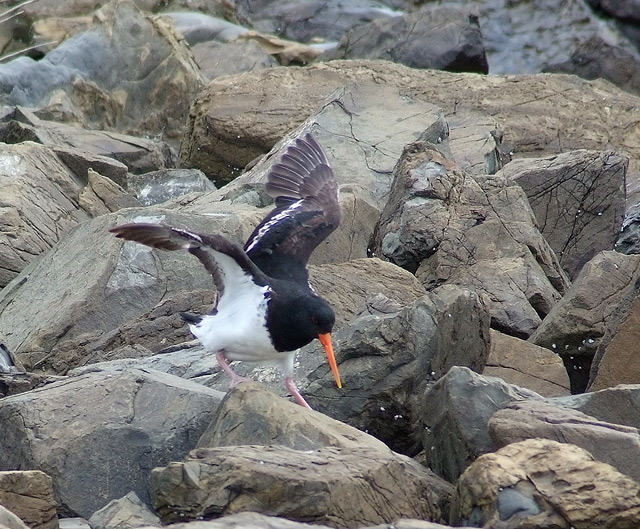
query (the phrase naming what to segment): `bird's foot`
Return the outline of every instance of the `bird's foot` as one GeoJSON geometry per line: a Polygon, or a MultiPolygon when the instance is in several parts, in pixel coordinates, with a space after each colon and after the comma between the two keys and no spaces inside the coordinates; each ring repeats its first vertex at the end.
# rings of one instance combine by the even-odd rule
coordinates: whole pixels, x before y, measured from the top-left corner
{"type": "Polygon", "coordinates": [[[299,392],[292,377],[285,377],[285,385],[288,390],[292,395],[298,404],[308,409],[312,409],[306,401],[299,392]]]}
{"type": "Polygon", "coordinates": [[[234,388],[241,383],[250,381],[251,379],[239,375],[233,371],[228,362],[223,352],[219,352],[215,355],[220,366],[229,376],[231,378],[230,389],[234,388]]]}
{"type": "Polygon", "coordinates": [[[239,384],[251,381],[252,379],[238,375],[234,372],[231,377],[230,388],[231,389],[232,389],[239,385],[239,384]]]}

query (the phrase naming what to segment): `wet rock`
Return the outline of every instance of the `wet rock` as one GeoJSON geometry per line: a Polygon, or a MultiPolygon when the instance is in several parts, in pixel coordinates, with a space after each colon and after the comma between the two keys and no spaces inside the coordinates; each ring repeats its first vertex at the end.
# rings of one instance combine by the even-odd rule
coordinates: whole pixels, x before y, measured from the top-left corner
{"type": "Polygon", "coordinates": [[[97,217],[108,213],[115,212],[123,208],[140,206],[140,203],[135,198],[110,179],[105,177],[89,168],[87,185],[79,196],[78,201],[79,206],[86,211],[93,217],[97,217]]]}
{"type": "Polygon", "coordinates": [[[133,490],[144,500],[148,500],[148,473],[151,468],[183,456],[192,448],[213,415],[223,395],[218,392],[176,377],[148,370],[130,369],[97,369],[92,372],[0,400],[0,421],[5,426],[0,433],[0,469],[37,466],[51,476],[61,515],[87,517],[113,499],[119,498],[133,490]]]}
{"type": "Polygon", "coordinates": [[[152,471],[152,493],[156,510],[165,522],[189,519],[210,518],[248,510],[292,519],[328,523],[336,527],[349,527],[391,522],[400,516],[409,516],[436,522],[443,521],[439,503],[447,497],[449,486],[409,458],[388,452],[370,451],[364,459],[361,449],[325,448],[312,451],[299,451],[279,446],[262,447],[248,445],[223,448],[201,448],[193,451],[184,462],[175,462],[152,471]]]}
{"type": "Polygon", "coordinates": [[[570,392],[570,385],[569,378],[561,358],[555,353],[547,349],[513,337],[491,330],[491,350],[482,374],[486,376],[501,378],[508,383],[529,389],[545,397],[567,396],[570,392]]]}
{"type": "Polygon", "coordinates": [[[488,314],[485,307],[475,294],[461,289],[439,299],[434,296],[424,296],[401,308],[384,313],[379,312],[365,313],[334,334],[335,347],[343,383],[342,390],[335,386],[321,351],[315,343],[301,350],[299,360],[307,373],[307,380],[301,380],[300,388],[313,408],[367,432],[382,440],[395,450],[407,454],[415,454],[419,447],[419,432],[416,432],[417,404],[422,386],[442,374],[443,370],[456,363],[482,370],[488,354],[488,314]]]}
{"type": "MultiPolygon", "coordinates": [[[[531,342],[556,352],[564,361],[571,383],[572,394],[584,391],[588,384],[591,365],[598,348],[607,346],[629,312],[630,305],[637,293],[637,283],[640,278],[640,257],[623,255],[617,252],[600,252],[584,266],[572,286],[565,295],[553,308],[529,339],[531,342]]],[[[630,367],[625,365],[625,370],[630,367]]]]}
{"type": "Polygon", "coordinates": [[[625,178],[629,159],[612,151],[603,152],[580,150],[540,159],[519,159],[506,164],[499,174],[521,186],[527,195],[541,232],[556,254],[564,270],[574,279],[584,264],[600,251],[612,250],[621,230],[625,207],[625,178]]]}
{"type": "Polygon", "coordinates": [[[47,474],[38,470],[29,470],[27,471],[0,471],[0,504],[18,516],[32,529],[58,529],[57,506],[53,491],[52,480],[47,474]]]}
{"type": "Polygon", "coordinates": [[[538,438],[543,439],[558,440],[578,446],[586,450],[597,460],[608,464],[636,481],[640,479],[640,465],[635,463],[640,459],[640,435],[637,428],[602,421],[574,409],[569,409],[557,404],[557,400],[552,402],[526,401],[510,403],[506,408],[496,411],[489,421],[489,431],[497,446],[503,446],[525,440],[538,438]]]}
{"type": "Polygon", "coordinates": [[[367,24],[361,24],[348,31],[340,40],[336,49],[326,54],[329,59],[382,59],[416,68],[438,69],[457,72],[465,72],[488,73],[488,65],[477,17],[468,9],[449,6],[443,6],[438,9],[425,9],[406,13],[398,17],[377,19],[367,24]]]}
{"type": "Polygon", "coordinates": [[[497,378],[481,376],[464,367],[453,367],[448,373],[425,391],[421,398],[419,411],[422,440],[426,462],[433,471],[448,481],[454,482],[467,467],[481,454],[494,451],[497,447],[490,436],[487,424],[489,419],[497,410],[507,406],[510,402],[530,398],[542,398],[530,391],[510,385],[497,378]]]}
{"type": "Polygon", "coordinates": [[[638,483],[620,473],[611,466],[594,460],[588,452],[576,446],[548,440],[533,439],[508,445],[495,453],[483,455],[468,468],[457,483],[453,501],[450,523],[455,525],[469,523],[475,526],[499,526],[525,528],[578,527],[636,528],[640,504],[638,483]]]}
{"type": "Polygon", "coordinates": [[[160,526],[160,519],[140,499],[135,492],[131,492],[119,499],[115,499],[94,513],[88,520],[91,529],[134,529],[138,527],[149,526],[160,526]]]}

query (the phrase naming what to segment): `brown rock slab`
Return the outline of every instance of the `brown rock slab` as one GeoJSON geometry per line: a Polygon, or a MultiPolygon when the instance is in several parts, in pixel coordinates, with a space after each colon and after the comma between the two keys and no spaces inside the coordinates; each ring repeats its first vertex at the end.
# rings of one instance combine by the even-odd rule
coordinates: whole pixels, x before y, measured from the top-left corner
{"type": "Polygon", "coordinates": [[[637,481],[640,480],[640,440],[640,435],[637,428],[605,422],[573,409],[565,408],[552,402],[530,401],[510,403],[506,408],[496,411],[489,421],[489,429],[491,436],[499,447],[528,439],[538,438],[558,440],[578,446],[588,451],[597,460],[609,464],[622,473],[637,481]]]}
{"type": "Polygon", "coordinates": [[[224,398],[212,422],[199,439],[197,448],[242,445],[279,445],[298,450],[313,450],[323,447],[360,448],[366,451],[377,451],[390,452],[384,443],[365,433],[316,411],[309,411],[292,402],[282,399],[260,384],[254,383],[243,383],[232,389],[224,398]]]}
{"type": "Polygon", "coordinates": [[[633,529],[637,527],[640,511],[640,484],[608,465],[594,460],[588,452],[574,445],[539,439],[531,439],[508,445],[494,453],[482,455],[463,474],[457,484],[453,499],[450,523],[457,525],[473,521],[474,526],[493,527],[538,528],[601,527],[605,529],[633,529]]]}
{"type": "Polygon", "coordinates": [[[559,356],[551,351],[514,337],[496,331],[491,329],[491,349],[482,375],[502,378],[505,382],[526,388],[546,397],[554,397],[570,395],[569,378],[563,363],[559,356]]]}
{"type": "Polygon", "coordinates": [[[372,451],[363,457],[362,449],[326,448],[310,451],[299,451],[279,446],[260,447],[247,445],[224,448],[203,448],[194,450],[184,462],[176,462],[152,471],[152,491],[154,506],[164,522],[232,514],[247,510],[302,521],[310,521],[342,528],[390,522],[402,515],[437,522],[443,521],[439,504],[447,497],[449,486],[409,458],[391,453],[372,451]]]}
{"type": "MultiPolygon", "coordinates": [[[[640,363],[637,352],[640,341],[640,299],[637,294],[627,311],[619,311],[619,325],[610,329],[608,335],[610,339],[608,344],[601,344],[597,355],[596,362],[592,369],[590,382],[588,387],[591,392],[613,387],[619,384],[632,384],[640,382],[640,363]]],[[[636,284],[632,290],[636,290],[636,284]]]]}
{"type": "Polygon", "coordinates": [[[0,504],[18,516],[32,529],[58,529],[57,503],[54,497],[53,483],[50,477],[43,472],[36,470],[28,470],[26,471],[0,471],[0,504]]]}

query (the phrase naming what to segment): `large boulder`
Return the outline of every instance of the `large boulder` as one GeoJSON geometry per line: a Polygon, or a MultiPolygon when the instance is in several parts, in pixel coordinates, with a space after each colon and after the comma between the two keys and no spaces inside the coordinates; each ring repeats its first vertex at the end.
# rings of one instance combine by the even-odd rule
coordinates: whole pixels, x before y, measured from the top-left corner
{"type": "Polygon", "coordinates": [[[612,250],[621,230],[625,209],[625,178],[629,159],[612,151],[603,152],[579,150],[539,159],[518,159],[506,164],[499,173],[521,186],[528,198],[541,232],[557,255],[561,265],[573,280],[582,266],[600,251],[612,250]]]}
{"type": "Polygon", "coordinates": [[[463,474],[457,484],[453,499],[450,523],[457,525],[472,524],[477,527],[554,528],[602,527],[608,529],[636,529],[640,512],[640,484],[608,465],[594,460],[588,452],[576,446],[549,440],[531,439],[506,446],[495,453],[482,455],[463,474]]]}
{"type": "Polygon", "coordinates": [[[568,286],[568,281],[560,268],[553,252],[538,231],[526,199],[520,188],[498,177],[480,178],[466,174],[428,143],[418,142],[407,146],[394,172],[394,180],[389,199],[376,228],[372,245],[373,251],[414,273],[429,290],[444,284],[453,284],[475,289],[487,295],[493,327],[515,335],[526,337],[531,334],[568,286]]]}
{"type": "MultiPolygon", "coordinates": [[[[626,255],[611,251],[599,253],[585,265],[571,287],[564,296],[552,309],[528,340],[533,343],[553,351],[563,359],[571,382],[571,393],[578,393],[584,391],[588,385],[591,366],[597,351],[604,352],[630,312],[630,307],[638,292],[640,275],[640,256],[626,255]]],[[[634,364],[624,359],[620,365],[621,372],[631,372],[634,364]]],[[[609,384],[635,380],[626,378],[617,381],[613,378],[609,384]]]]}
{"type": "Polygon", "coordinates": [[[148,370],[107,368],[95,370],[24,393],[4,398],[0,402],[0,469],[41,469],[51,476],[60,515],[65,516],[81,516],[87,518],[98,509],[133,490],[145,501],[149,501],[148,481],[151,468],[185,456],[196,444],[198,439],[213,416],[223,395],[219,392],[174,376],[148,370]]]}
{"type": "Polygon", "coordinates": [[[489,421],[489,430],[492,438],[499,447],[528,439],[543,439],[558,440],[578,446],[586,450],[597,460],[609,464],[636,481],[640,481],[640,456],[640,435],[637,428],[602,421],[576,410],[568,409],[550,402],[530,401],[522,401],[509,404],[506,408],[496,411],[489,421]]]}
{"type": "Polygon", "coordinates": [[[342,528],[389,523],[402,515],[437,522],[443,521],[442,502],[446,501],[450,490],[449,486],[413,460],[390,452],[369,451],[365,458],[361,448],[323,448],[311,451],[300,451],[280,446],[243,446],[197,449],[184,461],[153,470],[151,486],[155,509],[165,523],[169,522],[215,517],[249,510],[269,515],[276,515],[299,521],[312,521],[342,528]]]}
{"type": "Polygon", "coordinates": [[[64,109],[94,128],[116,130],[140,136],[160,134],[177,145],[191,100],[203,85],[203,81],[184,42],[169,23],[162,19],[143,15],[131,0],[114,0],[95,13],[98,24],[66,40],[38,62],[28,57],[22,57],[2,66],[0,74],[2,88],[0,100],[5,104],[39,107],[53,106],[64,109]]]}
{"type": "Polygon", "coordinates": [[[420,402],[420,422],[425,462],[434,472],[450,482],[455,482],[462,472],[481,454],[491,452],[498,448],[489,433],[488,424],[489,418],[497,411],[512,402],[530,398],[540,400],[540,396],[530,391],[507,384],[499,378],[481,376],[464,367],[452,367],[448,373],[425,391],[420,402]]]}

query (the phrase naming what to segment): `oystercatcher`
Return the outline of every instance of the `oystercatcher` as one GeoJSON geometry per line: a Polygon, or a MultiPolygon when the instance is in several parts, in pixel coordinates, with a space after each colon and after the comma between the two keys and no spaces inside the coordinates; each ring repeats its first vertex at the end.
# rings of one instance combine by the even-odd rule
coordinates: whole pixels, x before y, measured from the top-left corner
{"type": "Polygon", "coordinates": [[[315,293],[308,280],[307,262],[313,250],[340,224],[337,180],[324,151],[309,133],[294,142],[267,175],[266,191],[275,198],[275,207],[254,230],[243,248],[222,235],[207,235],[158,224],[129,224],[110,229],[117,237],[165,250],[186,250],[198,258],[212,276],[218,292],[218,305],[208,314],[200,316],[182,313],[183,317],[206,350],[215,353],[220,366],[231,378],[231,387],[245,379],[234,372],[228,362],[235,360],[277,363],[285,376],[285,386],[300,405],[310,408],[293,382],[293,363],[296,350],[318,338],[324,348],[338,387],[342,387],[330,336],[336,317],[329,303],[315,293]]]}

